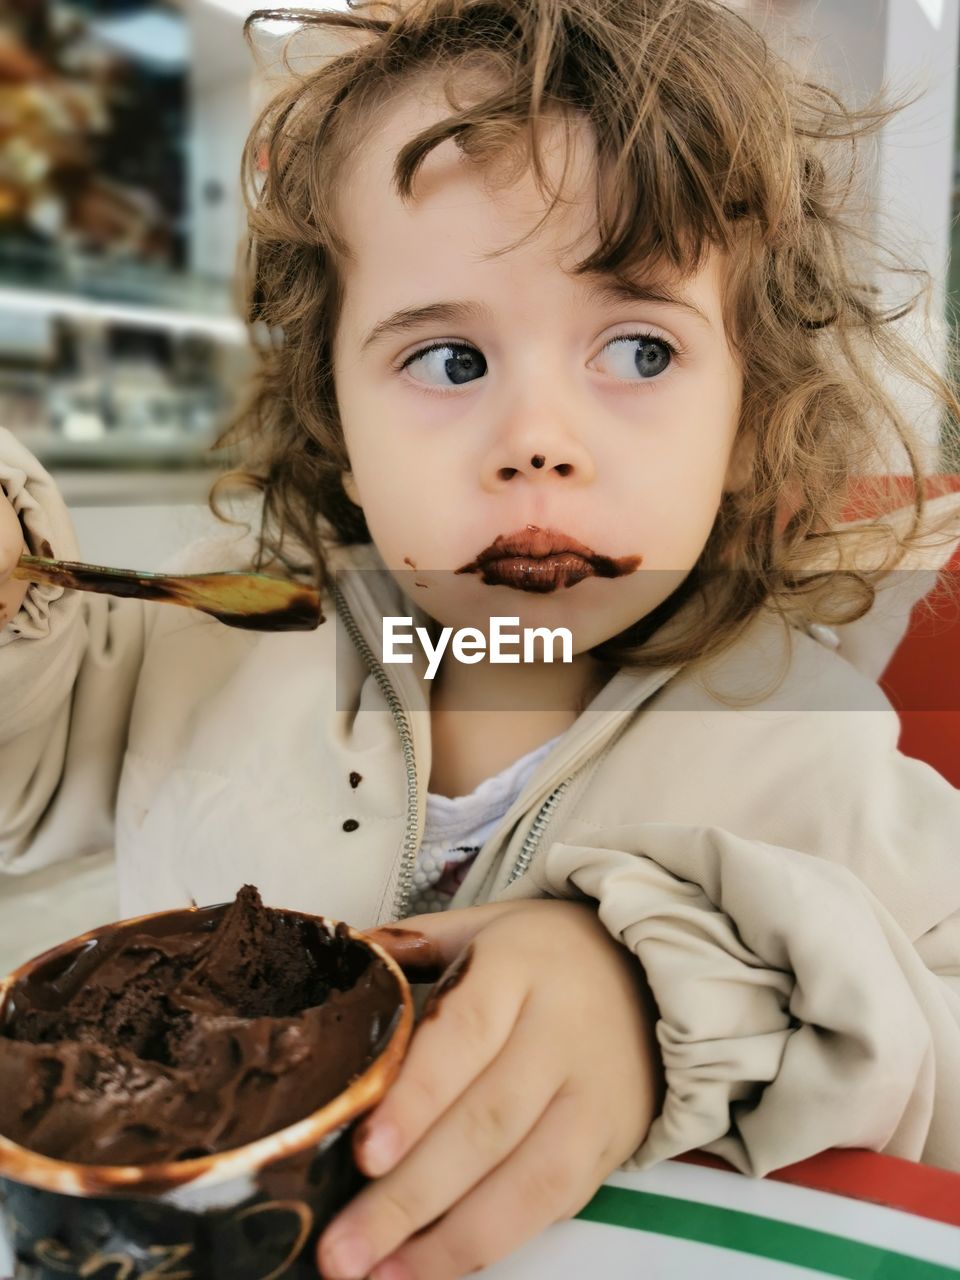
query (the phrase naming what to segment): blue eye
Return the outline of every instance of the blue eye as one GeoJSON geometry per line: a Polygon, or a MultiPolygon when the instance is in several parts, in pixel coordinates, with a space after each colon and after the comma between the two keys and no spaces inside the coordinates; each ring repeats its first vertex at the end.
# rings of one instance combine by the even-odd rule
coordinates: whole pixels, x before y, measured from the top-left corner
{"type": "MultiPolygon", "coordinates": [[[[481,352],[471,344],[450,341],[435,343],[411,354],[400,365],[401,371],[419,366],[427,375],[414,379],[427,388],[438,391],[469,383],[483,377],[487,371],[487,363],[481,352]]],[[[603,348],[601,356],[611,353],[610,368],[603,370],[622,381],[635,382],[652,380],[664,374],[677,353],[676,347],[666,339],[656,335],[641,333],[616,337],[603,348]]]]}
{"type": "Polygon", "coordinates": [[[611,372],[614,376],[630,382],[637,373],[643,381],[655,378],[665,372],[676,353],[676,348],[666,339],[650,334],[622,335],[604,346],[603,351],[614,353],[611,372]]]}
{"type": "Polygon", "coordinates": [[[400,369],[406,369],[419,362],[436,381],[426,380],[428,385],[441,386],[453,384],[460,385],[474,380],[486,373],[487,365],[484,357],[477,349],[464,344],[439,343],[414,353],[403,362],[400,369]],[[448,378],[451,382],[443,383],[442,378],[448,378]]]}

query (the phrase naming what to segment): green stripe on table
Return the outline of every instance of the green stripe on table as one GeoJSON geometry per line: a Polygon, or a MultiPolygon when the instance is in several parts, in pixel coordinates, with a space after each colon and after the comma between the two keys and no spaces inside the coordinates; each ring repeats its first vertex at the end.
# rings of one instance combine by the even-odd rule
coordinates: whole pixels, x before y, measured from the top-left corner
{"type": "Polygon", "coordinates": [[[960,1257],[957,1268],[945,1266],[839,1236],[780,1221],[708,1204],[603,1185],[588,1205],[577,1215],[578,1219],[676,1237],[785,1262],[851,1280],[940,1280],[960,1276],[960,1257]]]}

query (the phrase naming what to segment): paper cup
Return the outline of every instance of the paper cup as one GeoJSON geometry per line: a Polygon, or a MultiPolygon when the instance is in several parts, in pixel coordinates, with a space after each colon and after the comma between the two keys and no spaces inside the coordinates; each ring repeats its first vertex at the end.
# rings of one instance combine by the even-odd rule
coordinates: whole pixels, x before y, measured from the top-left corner
{"type": "MultiPolygon", "coordinates": [[[[13,1255],[15,1280],[61,1280],[68,1276],[109,1280],[272,1280],[276,1277],[317,1277],[313,1246],[321,1229],[364,1181],[352,1159],[350,1131],[358,1118],[377,1104],[397,1074],[412,1031],[413,1007],[410,989],[400,968],[384,950],[349,928],[347,937],[376,955],[396,980],[397,1007],[369,1066],[330,1102],[292,1125],[235,1149],[190,1159],[145,1165],[94,1165],[51,1159],[0,1137],[0,1218],[13,1255]]],[[[37,957],[0,982],[0,1026],[8,1020],[18,984],[55,977],[105,932],[146,930],[156,935],[178,932],[201,920],[214,920],[229,904],[215,907],[157,913],[84,934],[37,957]]],[[[331,934],[336,922],[298,912],[283,912],[318,923],[331,934]]]]}

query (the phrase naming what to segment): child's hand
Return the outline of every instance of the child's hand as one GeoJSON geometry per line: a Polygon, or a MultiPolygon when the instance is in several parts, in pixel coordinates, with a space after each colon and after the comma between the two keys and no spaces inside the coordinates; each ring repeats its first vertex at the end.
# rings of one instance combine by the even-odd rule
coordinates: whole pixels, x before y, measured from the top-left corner
{"type": "Polygon", "coordinates": [[[0,631],[16,614],[20,608],[29,584],[11,579],[11,575],[25,547],[19,520],[13,507],[0,488],[0,631]]]}
{"type": "Polygon", "coordinates": [[[323,1233],[317,1256],[324,1276],[332,1280],[372,1276],[372,1280],[453,1280],[503,1257],[553,1222],[576,1215],[604,1180],[639,1146],[660,1103],[662,1068],[653,1030],[656,1012],[637,959],[606,932],[591,905],[557,900],[536,900],[483,906],[405,920],[396,929],[370,931],[417,979],[419,969],[448,969],[432,995],[400,1073],[385,1099],[357,1130],[355,1148],[359,1168],[376,1180],[364,1188],[323,1233]],[[426,935],[422,947],[405,946],[401,928],[426,935]]]}

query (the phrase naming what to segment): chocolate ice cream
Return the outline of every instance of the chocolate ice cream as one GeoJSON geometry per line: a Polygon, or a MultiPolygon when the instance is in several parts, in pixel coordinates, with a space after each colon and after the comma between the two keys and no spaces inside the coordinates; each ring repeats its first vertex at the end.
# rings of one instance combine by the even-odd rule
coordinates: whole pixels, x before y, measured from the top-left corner
{"type": "Polygon", "coordinates": [[[256,889],[246,885],[227,910],[208,908],[100,930],[84,950],[36,969],[14,986],[0,1033],[0,1134],[39,1154],[87,1164],[144,1164],[187,1159],[239,1147],[300,1120],[339,1094],[378,1054],[401,1004],[397,981],[386,966],[340,926],[332,933],[310,917],[264,907],[256,889]]]}

